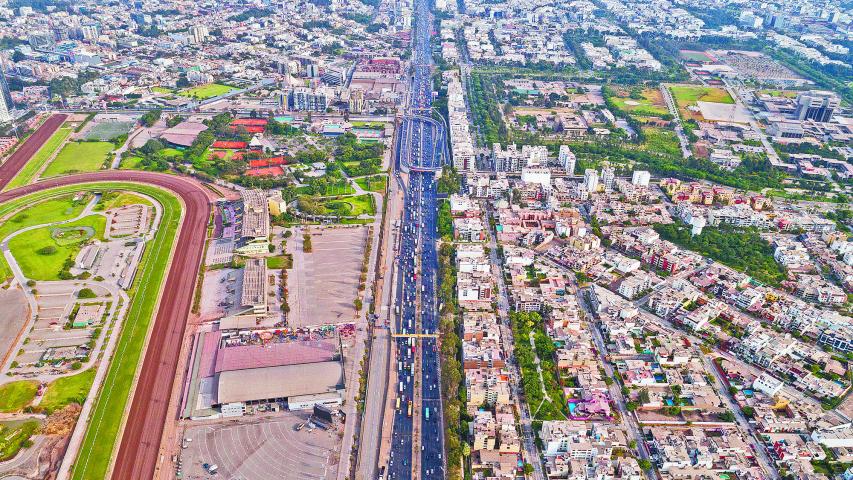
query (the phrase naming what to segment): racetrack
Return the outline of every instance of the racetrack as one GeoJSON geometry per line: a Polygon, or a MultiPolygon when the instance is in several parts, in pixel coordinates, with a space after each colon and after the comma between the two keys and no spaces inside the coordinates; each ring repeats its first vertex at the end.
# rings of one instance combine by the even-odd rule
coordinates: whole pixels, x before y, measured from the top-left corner
{"type": "Polygon", "coordinates": [[[50,117],[21,145],[16,150],[0,167],[0,190],[4,189],[20,171],[23,167],[31,158],[64,122],[68,116],[64,114],[55,114],[50,117]]]}
{"type": "MultiPolygon", "coordinates": [[[[181,199],[184,205],[184,213],[175,249],[176,253],[172,259],[139,377],[136,385],[111,478],[122,479],[152,478],[157,459],[160,442],[164,428],[173,381],[177,368],[181,344],[193,297],[193,293],[203,250],[210,210],[210,204],[206,191],[197,184],[178,176],[148,172],[124,171],[104,171],[55,178],[5,192],[0,195],[0,203],[33,193],[57,187],[98,182],[137,182],[171,191],[181,199]]],[[[0,167],[0,188],[10,180],[39,147],[40,143],[30,151],[29,156],[23,155],[17,170],[5,169],[12,159],[0,167]]],[[[55,128],[43,135],[42,144],[55,128]]],[[[41,128],[29,140],[40,134],[41,128]]],[[[26,143],[16,153],[23,151],[26,143]]]]}

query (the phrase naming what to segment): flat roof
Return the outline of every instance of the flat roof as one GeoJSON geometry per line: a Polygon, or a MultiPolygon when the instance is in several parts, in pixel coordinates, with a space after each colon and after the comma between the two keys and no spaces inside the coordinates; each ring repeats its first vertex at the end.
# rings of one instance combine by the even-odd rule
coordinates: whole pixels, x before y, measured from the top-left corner
{"type": "Polygon", "coordinates": [[[298,341],[237,346],[231,346],[220,348],[216,354],[215,373],[226,371],[243,370],[249,369],[332,361],[338,353],[338,346],[336,340],[298,341]]]}
{"type": "Polygon", "coordinates": [[[242,273],[244,273],[241,294],[241,305],[255,307],[266,306],[266,299],[268,290],[267,273],[267,269],[265,259],[250,259],[246,260],[245,266],[242,273]]]}
{"type": "Polygon", "coordinates": [[[338,360],[316,363],[258,368],[223,372],[218,375],[218,392],[217,405],[235,402],[244,402],[334,392],[343,389],[344,382],[343,367],[338,360]]]}
{"type": "Polygon", "coordinates": [[[240,193],[244,204],[244,209],[241,232],[241,237],[262,238],[266,238],[269,234],[269,216],[267,196],[263,190],[245,190],[240,193]]]}

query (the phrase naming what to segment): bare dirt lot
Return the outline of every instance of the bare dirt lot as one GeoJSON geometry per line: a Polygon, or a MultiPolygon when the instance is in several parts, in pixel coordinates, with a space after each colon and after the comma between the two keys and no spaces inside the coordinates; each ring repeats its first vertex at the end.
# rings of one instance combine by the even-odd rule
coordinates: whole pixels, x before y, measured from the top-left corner
{"type": "Polygon", "coordinates": [[[356,312],[353,303],[358,293],[359,278],[367,236],[367,228],[359,226],[346,228],[305,228],[297,232],[288,241],[287,252],[293,254],[294,265],[288,276],[289,303],[291,310],[287,323],[294,328],[306,326],[347,322],[353,321],[356,312]],[[312,253],[304,253],[303,233],[311,233],[312,253]]]}

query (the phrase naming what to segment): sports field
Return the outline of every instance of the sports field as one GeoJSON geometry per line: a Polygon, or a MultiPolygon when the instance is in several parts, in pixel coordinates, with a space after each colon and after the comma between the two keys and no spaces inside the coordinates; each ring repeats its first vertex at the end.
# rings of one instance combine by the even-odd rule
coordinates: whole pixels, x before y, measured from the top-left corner
{"type": "Polygon", "coordinates": [[[72,473],[72,479],[105,478],[111,457],[120,440],[118,433],[125,410],[130,401],[130,393],[134,376],[141,362],[142,350],[155,310],[161,287],[167,273],[169,260],[181,215],[181,204],[175,196],[160,189],[141,185],[119,184],[108,184],[148,195],[163,206],[163,216],[155,237],[145,250],[139,274],[129,293],[132,299],[130,308],[124,323],[113,360],[98,396],[83,443],[72,473]]]}
{"type": "Polygon", "coordinates": [[[92,126],[86,134],[85,139],[89,140],[110,141],[121,135],[128,133],[136,122],[104,121],[106,122],[100,122],[92,126]]]}
{"type": "Polygon", "coordinates": [[[699,62],[709,62],[714,61],[705,53],[700,51],[686,50],[680,50],[679,53],[682,58],[688,61],[699,62]]]}
{"type": "Polygon", "coordinates": [[[113,151],[114,147],[113,143],[103,142],[74,142],[66,144],[57,156],[47,167],[41,177],[46,178],[76,173],[96,171],[102,168],[107,159],[107,156],[113,151]]]}
{"type": "Polygon", "coordinates": [[[182,90],[179,92],[181,96],[202,100],[223,95],[237,89],[236,87],[214,83],[202,85],[182,90]]]}
{"type": "MultiPolygon", "coordinates": [[[[86,185],[85,189],[91,191],[105,191],[114,190],[133,191],[148,195],[163,206],[163,214],[161,222],[153,240],[148,244],[140,264],[140,270],[130,291],[131,303],[102,389],[95,402],[91,418],[73,473],[74,479],[105,478],[112,454],[120,439],[118,433],[125,408],[130,401],[130,392],[134,376],[140,364],[142,350],[154,313],[162,284],[165,278],[170,257],[181,215],[181,204],[175,196],[161,189],[144,185],[118,182],[104,182],[86,185]]],[[[71,185],[37,193],[0,204],[0,218],[26,205],[37,205],[39,211],[35,212],[31,209],[18,214],[14,218],[22,217],[12,230],[18,230],[24,224],[32,225],[42,223],[60,211],[70,219],[77,215],[69,210],[68,197],[84,188],[79,185],[71,185]]],[[[57,387],[49,399],[54,406],[61,404],[83,388],[85,377],[79,377],[57,387]]]]}
{"type": "Polygon", "coordinates": [[[62,127],[55,132],[26,164],[9,184],[7,185],[6,190],[15,188],[26,185],[32,182],[37,174],[47,161],[71,133],[73,129],[66,127],[62,127]]]}

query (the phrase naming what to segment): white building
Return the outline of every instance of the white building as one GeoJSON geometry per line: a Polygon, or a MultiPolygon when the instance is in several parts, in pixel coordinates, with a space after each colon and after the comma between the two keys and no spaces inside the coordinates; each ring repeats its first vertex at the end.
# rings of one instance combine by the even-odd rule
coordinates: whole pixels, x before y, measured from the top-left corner
{"type": "Polygon", "coordinates": [[[586,169],[584,175],[584,185],[587,191],[591,193],[598,190],[599,179],[598,174],[595,170],[591,169],[586,169]]]}
{"type": "Polygon", "coordinates": [[[564,169],[567,175],[574,175],[574,172],[576,164],[576,157],[574,153],[570,149],[568,145],[561,145],[559,150],[558,159],[560,164],[564,169]]]}
{"type": "Polygon", "coordinates": [[[649,186],[651,176],[649,171],[639,170],[635,170],[632,175],[632,184],[638,186],[649,186]]]}

